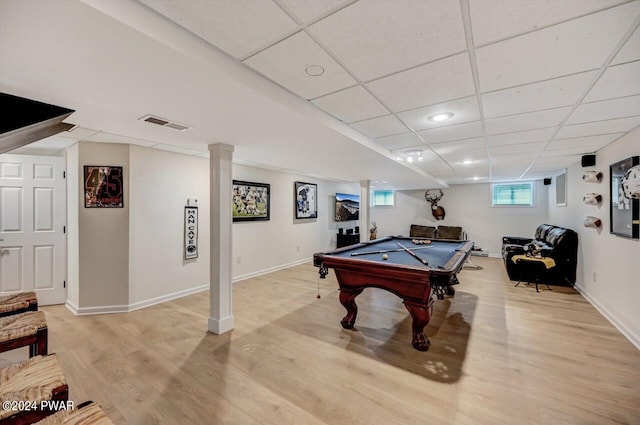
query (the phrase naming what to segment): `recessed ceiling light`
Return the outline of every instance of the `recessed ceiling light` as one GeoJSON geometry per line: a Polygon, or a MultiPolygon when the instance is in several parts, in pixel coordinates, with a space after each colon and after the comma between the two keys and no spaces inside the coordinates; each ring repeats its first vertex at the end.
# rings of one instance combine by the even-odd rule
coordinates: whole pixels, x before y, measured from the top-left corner
{"type": "Polygon", "coordinates": [[[405,153],[407,162],[412,163],[417,160],[418,162],[422,162],[423,160],[423,151],[419,149],[410,149],[403,152],[405,153]]]}
{"type": "Polygon", "coordinates": [[[454,114],[450,112],[446,112],[444,113],[440,113],[432,115],[427,118],[430,121],[437,122],[441,122],[449,119],[453,117],[455,115],[454,114]]]}
{"type": "Polygon", "coordinates": [[[316,65],[310,65],[306,67],[305,72],[308,75],[313,77],[317,77],[323,75],[325,70],[322,66],[316,65]]]}
{"type": "Polygon", "coordinates": [[[462,161],[462,164],[465,165],[469,165],[473,163],[473,161],[471,160],[466,160],[462,161]]]}

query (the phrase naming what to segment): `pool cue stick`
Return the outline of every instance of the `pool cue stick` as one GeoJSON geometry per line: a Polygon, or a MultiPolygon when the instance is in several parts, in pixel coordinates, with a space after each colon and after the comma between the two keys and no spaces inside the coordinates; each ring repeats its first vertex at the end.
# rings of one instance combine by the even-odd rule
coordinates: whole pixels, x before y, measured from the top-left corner
{"type": "MultiPolygon", "coordinates": [[[[357,256],[371,254],[378,254],[390,252],[396,252],[403,251],[403,249],[389,249],[387,250],[372,251],[364,252],[356,252],[349,254],[352,256],[357,256]]],[[[412,250],[416,250],[430,248],[433,246],[423,246],[425,247],[409,248],[408,249],[412,250]]]]}
{"type": "Polygon", "coordinates": [[[422,263],[422,264],[427,265],[428,265],[428,262],[426,260],[422,259],[418,256],[412,251],[407,248],[399,242],[397,242],[398,246],[399,246],[402,248],[408,253],[422,263]]]}

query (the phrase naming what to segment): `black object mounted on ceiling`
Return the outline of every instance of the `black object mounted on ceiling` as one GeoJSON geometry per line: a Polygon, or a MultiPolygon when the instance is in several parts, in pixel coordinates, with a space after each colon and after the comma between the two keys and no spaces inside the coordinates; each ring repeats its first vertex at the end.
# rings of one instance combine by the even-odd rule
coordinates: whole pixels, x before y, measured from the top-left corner
{"type": "Polygon", "coordinates": [[[0,108],[3,112],[0,122],[0,153],[4,153],[36,141],[73,128],[74,124],[63,123],[62,121],[72,114],[74,110],[0,92],[0,108]]]}
{"type": "Polygon", "coordinates": [[[552,181],[552,178],[544,178],[543,181],[544,185],[551,185],[552,181]]]}

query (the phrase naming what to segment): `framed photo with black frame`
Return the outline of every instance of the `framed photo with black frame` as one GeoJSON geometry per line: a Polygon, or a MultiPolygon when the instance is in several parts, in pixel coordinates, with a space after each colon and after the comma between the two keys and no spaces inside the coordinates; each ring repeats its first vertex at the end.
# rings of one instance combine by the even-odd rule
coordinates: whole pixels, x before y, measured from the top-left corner
{"type": "Polygon", "coordinates": [[[124,208],[123,194],[124,180],[122,166],[104,166],[84,165],[84,204],[85,208],[124,208]]]}
{"type": "Polygon", "coordinates": [[[640,239],[640,200],[638,196],[640,184],[640,156],[633,156],[610,165],[610,233],[619,236],[636,239],[640,239]]]}
{"type": "Polygon", "coordinates": [[[295,219],[313,219],[317,218],[317,213],[318,209],[317,202],[317,185],[310,183],[296,181],[294,184],[295,192],[295,219]]]}
{"type": "Polygon", "coordinates": [[[268,220],[270,219],[270,184],[233,180],[232,187],[232,214],[233,222],[268,220]]]}

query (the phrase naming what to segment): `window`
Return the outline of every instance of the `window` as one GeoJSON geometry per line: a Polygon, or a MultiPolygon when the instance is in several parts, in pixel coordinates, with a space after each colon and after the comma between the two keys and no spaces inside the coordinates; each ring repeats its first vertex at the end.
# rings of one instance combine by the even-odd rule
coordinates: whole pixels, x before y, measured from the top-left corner
{"type": "Polygon", "coordinates": [[[394,190],[374,190],[372,198],[372,206],[394,206],[394,190]]]}
{"type": "Polygon", "coordinates": [[[532,182],[521,182],[517,183],[508,183],[492,184],[492,206],[526,206],[530,207],[534,205],[533,198],[533,193],[534,191],[532,182]]]}

